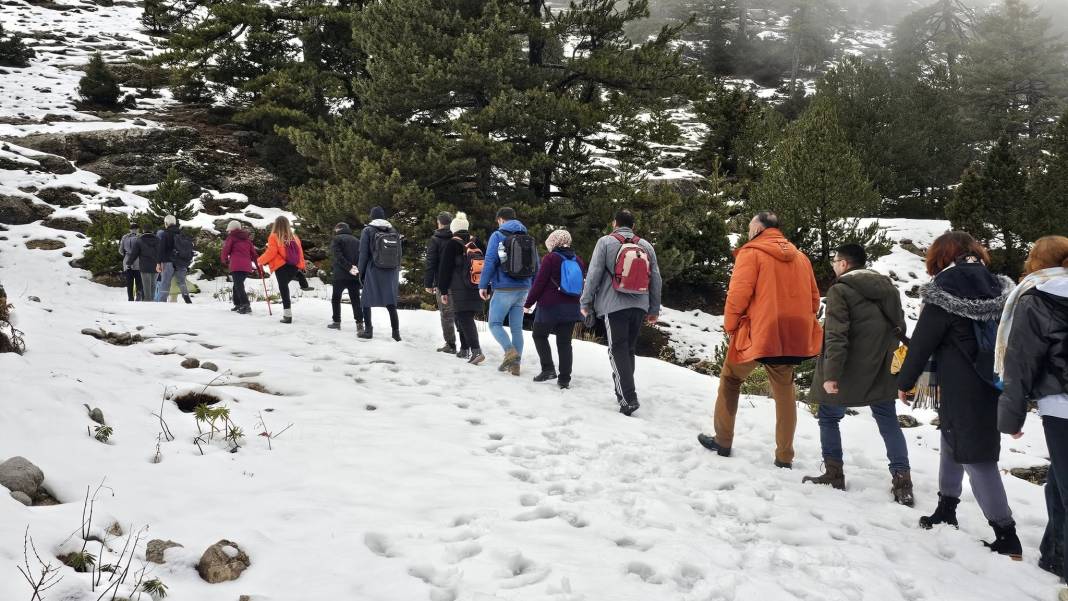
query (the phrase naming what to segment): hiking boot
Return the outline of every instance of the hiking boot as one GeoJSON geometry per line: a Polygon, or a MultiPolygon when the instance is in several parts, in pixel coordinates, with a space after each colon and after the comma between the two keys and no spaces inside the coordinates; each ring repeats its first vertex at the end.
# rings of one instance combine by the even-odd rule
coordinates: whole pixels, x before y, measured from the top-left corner
{"type": "Polygon", "coordinates": [[[910,471],[901,471],[893,473],[892,478],[892,486],[891,491],[894,497],[896,503],[909,507],[914,507],[914,500],[913,485],[911,479],[910,471]]]}
{"type": "Polygon", "coordinates": [[[773,462],[775,467],[783,469],[792,469],[792,462],[784,462],[777,459],[773,462]]]}
{"type": "MultiPolygon", "coordinates": [[[[236,305],[230,309],[233,312],[238,312],[241,308],[241,306],[238,306],[236,305]]],[[[138,300],[140,300],[139,298],[138,300]]]]}
{"type": "Polygon", "coordinates": [[[356,321],[356,328],[357,336],[365,331],[365,327],[363,322],[358,321],[357,323],[356,321]]]}
{"type": "Polygon", "coordinates": [[[555,370],[544,370],[532,379],[535,382],[543,382],[559,378],[555,370]]]}
{"type": "Polygon", "coordinates": [[[251,314],[252,312],[250,305],[243,305],[237,309],[238,314],[251,314]]]}
{"type": "Polygon", "coordinates": [[[719,456],[726,457],[731,457],[731,447],[724,447],[720,445],[715,441],[714,437],[702,433],[698,435],[698,440],[701,445],[708,450],[716,452],[719,456]]]}
{"type": "Polygon", "coordinates": [[[457,349],[455,345],[451,343],[446,343],[445,345],[437,349],[437,352],[447,353],[452,354],[457,354],[457,349]]]}
{"type": "Polygon", "coordinates": [[[392,332],[392,339],[398,342],[402,341],[401,335],[400,334],[399,329],[394,329],[392,332]]]}
{"type": "Polygon", "coordinates": [[[499,371],[503,372],[508,371],[511,366],[521,360],[519,353],[515,349],[511,349],[506,352],[503,360],[498,369],[499,371]]]}
{"type": "Polygon", "coordinates": [[[570,385],[570,379],[566,380],[561,378],[559,379],[558,380],[558,386],[561,390],[568,389],[569,389],[570,385]]]}
{"type": "Polygon", "coordinates": [[[620,406],[619,412],[625,416],[631,416],[640,408],[640,404],[636,401],[628,402],[620,406]]]}
{"type": "Polygon", "coordinates": [[[508,368],[509,373],[514,376],[520,376],[521,368],[521,363],[515,363],[508,368]]]}
{"type": "Polygon", "coordinates": [[[290,316],[283,316],[280,321],[281,323],[286,324],[291,324],[292,322],[292,317],[290,316]]]}
{"type": "Polygon", "coordinates": [[[843,467],[843,462],[833,459],[825,458],[824,463],[824,473],[819,476],[807,476],[802,479],[802,483],[813,483],[821,485],[829,485],[833,488],[839,490],[845,490],[845,483],[843,467]]]}
{"type": "Polygon", "coordinates": [[[182,294],[182,297],[186,305],[187,304],[192,304],[191,298],[189,294],[182,294]]]}
{"type": "Polygon", "coordinates": [[[336,330],[340,330],[340,323],[339,321],[335,321],[328,324],[327,328],[330,329],[336,330]]]}
{"type": "Polygon", "coordinates": [[[960,501],[960,498],[945,496],[939,493],[939,502],[934,512],[929,516],[922,516],[919,521],[921,527],[925,529],[931,529],[935,525],[946,523],[957,529],[958,525],[956,514],[956,509],[960,501]]]}
{"type": "Polygon", "coordinates": [[[365,327],[363,331],[358,332],[357,337],[361,339],[373,339],[373,328],[365,327]]]}
{"type": "Polygon", "coordinates": [[[995,534],[995,540],[991,542],[982,541],[993,552],[1008,556],[1015,561],[1022,561],[1022,545],[1017,535],[1015,521],[1003,526],[999,526],[992,522],[990,522],[995,534]]]}
{"type": "Polygon", "coordinates": [[[469,349],[461,349],[456,353],[456,357],[462,359],[470,359],[472,356],[472,351],[469,349]]]}
{"type": "Polygon", "coordinates": [[[476,366],[484,362],[486,358],[482,352],[478,349],[469,350],[470,358],[468,362],[469,363],[476,366]]]}

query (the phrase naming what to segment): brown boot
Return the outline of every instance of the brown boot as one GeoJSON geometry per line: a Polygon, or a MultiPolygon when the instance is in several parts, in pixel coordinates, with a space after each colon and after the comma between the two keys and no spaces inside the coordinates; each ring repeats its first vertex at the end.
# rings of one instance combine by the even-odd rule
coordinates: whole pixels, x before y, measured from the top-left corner
{"type": "Polygon", "coordinates": [[[892,492],[895,502],[904,506],[913,507],[914,503],[913,485],[911,479],[910,471],[901,471],[893,473],[892,478],[892,492]]]}
{"type": "Polygon", "coordinates": [[[806,483],[810,482],[823,485],[829,485],[838,490],[845,490],[845,483],[843,467],[843,462],[832,459],[825,459],[824,464],[825,473],[819,476],[805,476],[801,482],[806,483]]]}

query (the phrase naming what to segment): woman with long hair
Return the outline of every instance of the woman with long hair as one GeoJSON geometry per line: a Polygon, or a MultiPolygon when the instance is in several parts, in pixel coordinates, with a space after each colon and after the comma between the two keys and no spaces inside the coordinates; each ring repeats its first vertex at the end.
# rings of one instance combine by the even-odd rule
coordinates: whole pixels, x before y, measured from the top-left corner
{"type": "MultiPolygon", "coordinates": [[[[1045,491],[1048,521],[1040,548],[1039,567],[1063,577],[1068,573],[1065,551],[1068,535],[1068,238],[1061,236],[1046,236],[1035,242],[1026,262],[1022,281],[1012,292],[1004,310],[998,334],[995,355],[995,371],[1001,376],[1004,390],[999,401],[998,426],[1001,432],[1020,437],[1031,400],[1037,402],[1050,459],[1045,491]]],[[[1068,589],[1061,591],[1061,599],[1068,599],[1068,589]]]]}
{"type": "Polygon", "coordinates": [[[283,317],[281,322],[287,324],[292,323],[291,299],[289,291],[289,283],[297,278],[298,272],[304,269],[306,264],[300,239],[294,234],[289,221],[285,216],[279,216],[273,224],[265,252],[258,259],[258,264],[268,268],[274,273],[278,283],[283,306],[283,317]]]}
{"type": "Polygon", "coordinates": [[[920,525],[928,529],[938,524],[957,525],[956,509],[961,497],[964,475],[968,475],[973,494],[995,534],[995,541],[985,544],[993,551],[1020,560],[1022,550],[998,465],[1000,454],[1000,434],[997,427],[997,402],[999,391],[994,377],[993,362],[997,324],[1014,283],[1009,279],[989,272],[989,253],[969,234],[955,231],[944,234],[934,241],[926,256],[927,273],[934,278],[920,290],[924,303],[904,362],[898,377],[899,398],[908,403],[906,391],[913,389],[931,359],[939,391],[937,396],[941,431],[938,505],[933,514],[920,518],[920,525]]]}

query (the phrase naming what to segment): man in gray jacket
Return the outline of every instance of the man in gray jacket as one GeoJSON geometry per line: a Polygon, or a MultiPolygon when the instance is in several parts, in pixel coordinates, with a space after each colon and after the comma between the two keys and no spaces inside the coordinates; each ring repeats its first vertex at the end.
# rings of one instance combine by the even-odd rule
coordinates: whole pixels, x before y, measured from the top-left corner
{"type": "Polygon", "coordinates": [[[144,291],[139,268],[135,261],[131,256],[138,242],[140,235],[140,226],[136,223],[130,223],[130,232],[123,236],[120,243],[120,253],[122,257],[123,272],[129,301],[142,301],[144,291]]]}
{"type": "Polygon", "coordinates": [[[588,319],[592,315],[604,318],[608,338],[609,354],[620,413],[629,416],[639,408],[634,380],[635,358],[638,338],[642,322],[655,323],[661,308],[662,281],[653,245],[633,233],[634,217],[629,211],[621,210],[615,214],[612,234],[599,239],[591,257],[587,280],[580,301],[582,315],[588,319]]]}

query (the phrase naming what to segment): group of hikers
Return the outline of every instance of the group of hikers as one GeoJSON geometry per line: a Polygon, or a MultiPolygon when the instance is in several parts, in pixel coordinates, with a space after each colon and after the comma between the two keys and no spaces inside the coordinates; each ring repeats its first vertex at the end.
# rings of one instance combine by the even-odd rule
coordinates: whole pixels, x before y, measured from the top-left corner
{"type": "MultiPolygon", "coordinates": [[[[824,473],[803,478],[803,482],[846,489],[840,422],[852,407],[869,407],[885,445],[893,500],[910,508],[915,503],[907,443],[897,419],[896,400],[929,399],[937,409],[941,434],[937,507],[918,521],[924,529],[944,524],[956,527],[964,475],[995,536],[986,544],[992,551],[1020,560],[1023,552],[999,468],[1002,433],[1020,437],[1030,403],[1037,402],[1051,459],[1045,491],[1049,521],[1040,549],[1040,567],[1062,577],[1068,574],[1068,270],[1068,238],[1048,235],[1032,245],[1020,284],[990,271],[990,254],[969,234],[953,230],[937,238],[926,252],[926,269],[931,281],[921,287],[922,310],[909,338],[900,293],[890,278],[869,268],[866,249],[854,243],[837,247],[831,266],[836,276],[823,301],[810,260],[785,237],[775,214],[764,210],[750,220],[748,241],[738,249],[726,299],[724,326],[729,341],[714,409],[713,434],[698,434],[699,444],[725,458],[731,456],[741,385],[760,367],[766,372],[776,409],[774,466],[792,469],[797,416],[795,370],[804,360],[817,359],[810,398],[817,404],[824,473]]],[[[519,377],[524,349],[524,313],[533,313],[533,338],[541,367],[536,382],[556,381],[561,390],[569,387],[572,376],[572,337],[578,323],[591,327],[603,319],[619,412],[630,417],[639,407],[634,375],[638,336],[643,323],[655,323],[660,312],[662,282],[653,245],[635,233],[635,216],[625,209],[615,213],[610,233],[598,239],[588,263],[573,250],[571,234],[562,228],[547,233],[544,256],[513,208],[503,207],[496,213],[496,229],[485,244],[474,235],[466,213],[441,213],[425,251],[424,289],[436,297],[444,343],[439,349],[477,366],[486,360],[475,318],[486,311],[489,331],[503,352],[498,370],[519,377]],[[555,336],[556,362],[548,339],[555,336]]],[[[372,338],[371,308],[387,308],[394,340],[401,340],[397,310],[403,239],[377,206],[357,239],[347,223],[336,224],[331,249],[333,287],[331,328],[340,329],[342,295],[348,291],[359,338],[372,338]]],[[[278,217],[261,256],[239,223],[231,221],[221,257],[234,281],[234,311],[251,312],[243,281],[255,271],[274,272],[284,308],[283,324],[292,322],[289,282],[300,278],[305,267],[302,245],[286,217],[278,217]]],[[[158,273],[156,300],[163,299],[171,278],[177,278],[187,303],[185,245],[170,216],[161,237],[149,232],[122,242],[126,266],[141,275],[141,298],[149,299],[158,273]]]]}

